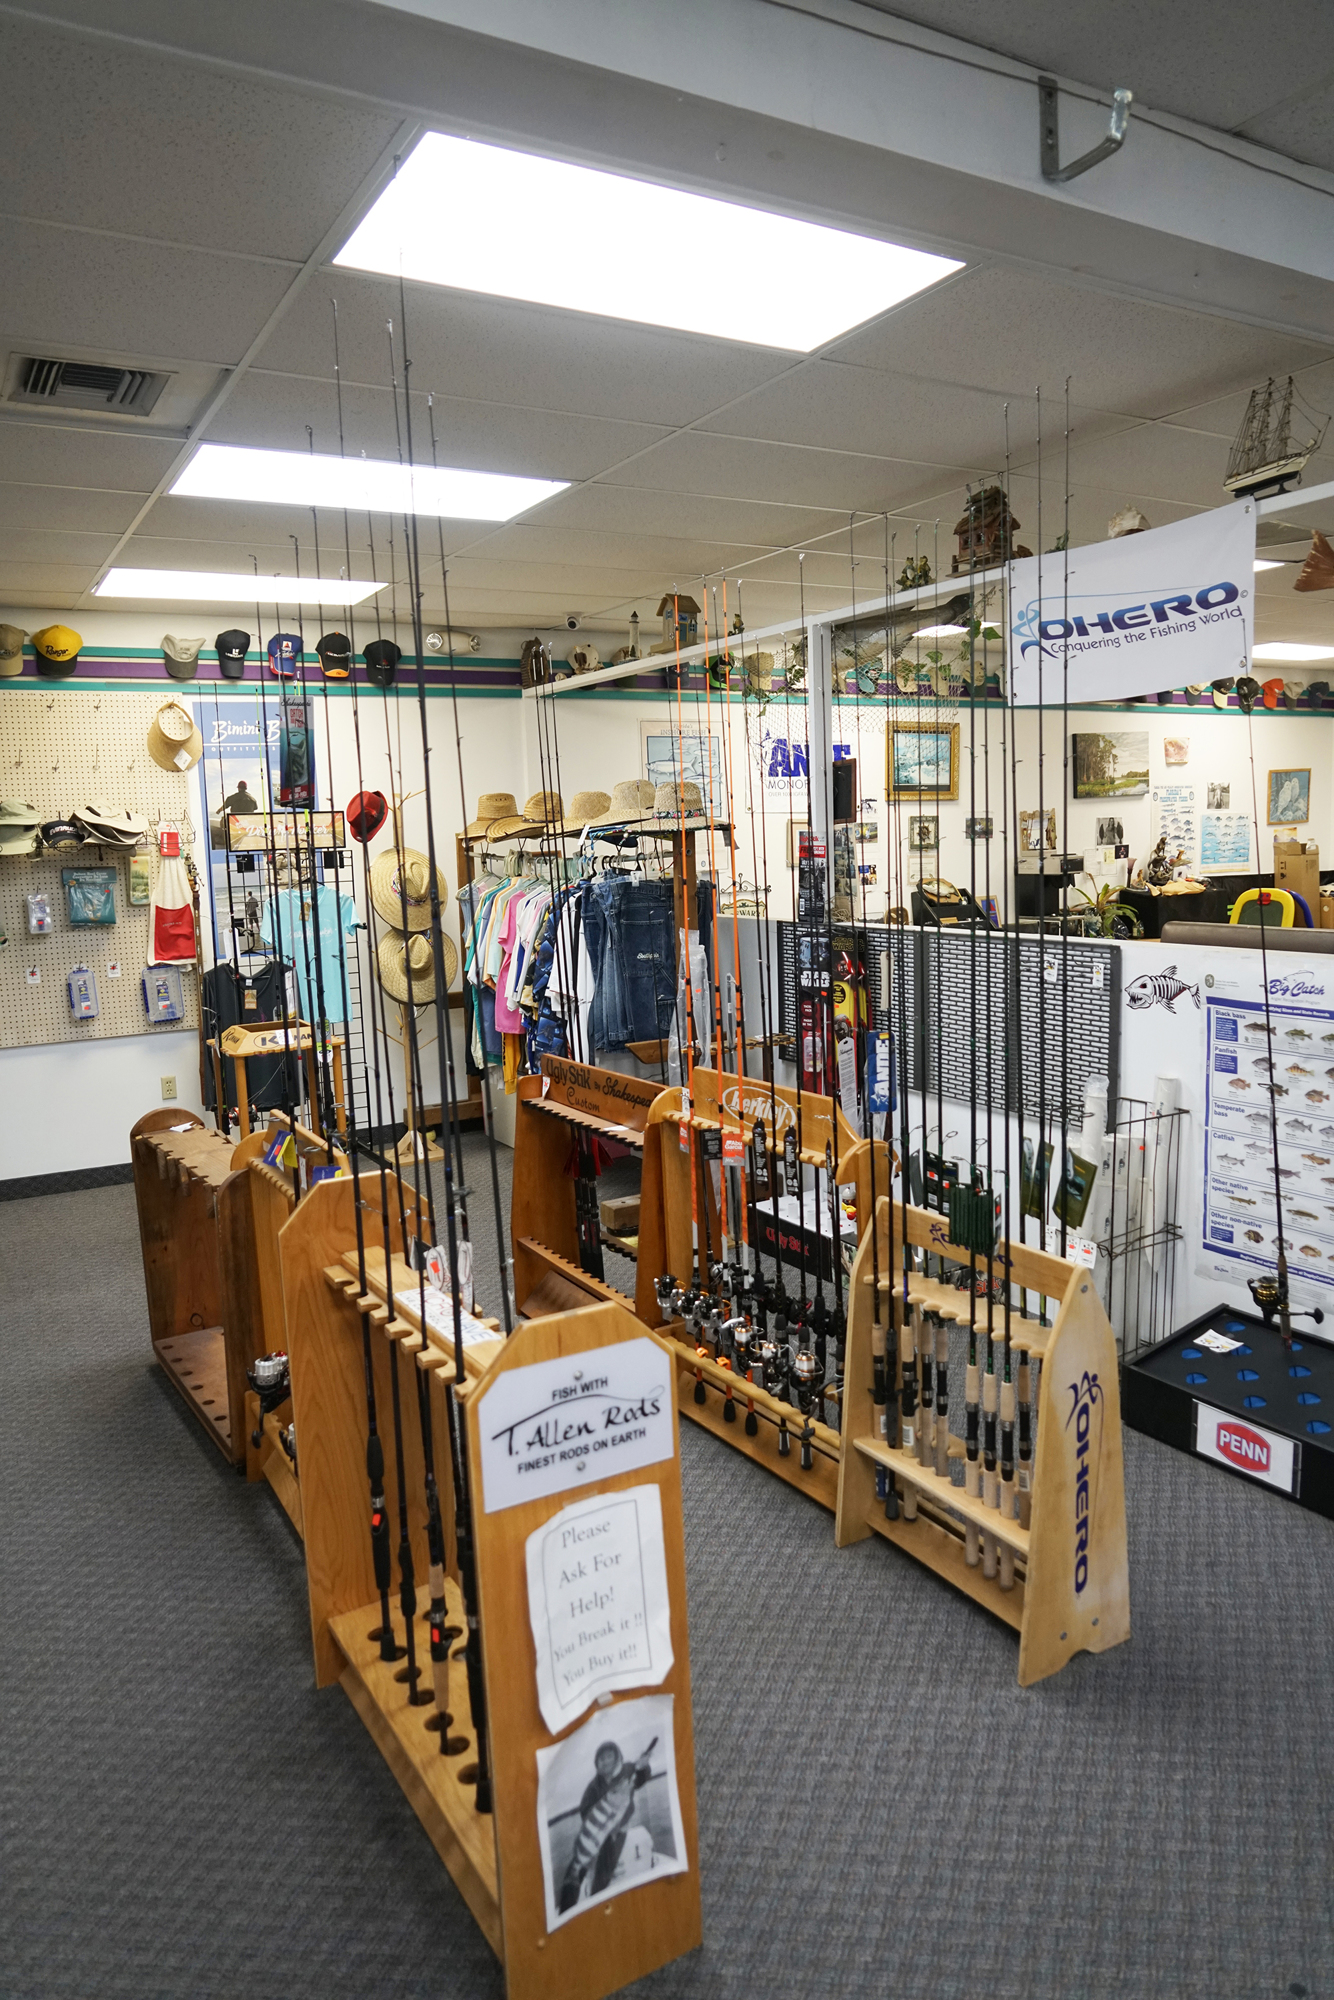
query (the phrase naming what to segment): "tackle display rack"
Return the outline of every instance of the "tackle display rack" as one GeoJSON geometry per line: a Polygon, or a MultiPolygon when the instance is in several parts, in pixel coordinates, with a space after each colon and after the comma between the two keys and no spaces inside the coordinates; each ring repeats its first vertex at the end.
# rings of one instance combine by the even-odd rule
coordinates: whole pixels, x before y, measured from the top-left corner
{"type": "MultiPolygon", "coordinates": [[[[743,1076],[741,1088],[734,1073],[695,1067],[690,1118],[682,1120],[682,1088],[660,1090],[649,1113],[645,1134],[635,1311],[669,1341],[677,1363],[678,1411],[833,1512],[843,1445],[839,1430],[740,1374],[688,1338],[682,1320],[667,1321],[655,1288],[660,1277],[692,1273],[696,1260],[692,1216],[703,1217],[706,1241],[721,1242],[718,1203],[703,1145],[684,1136],[726,1133],[744,1148],[749,1146],[756,1122],[762,1124],[770,1157],[782,1157],[785,1133],[801,1130],[800,1163],[823,1171],[832,1155],[835,1186],[857,1185],[859,1220],[869,1214],[870,1144],[858,1138],[834,1100],[807,1092],[798,1093],[757,1078],[743,1076]],[[800,1448],[807,1445],[812,1463],[804,1468],[800,1448]],[[754,1436],[740,1418],[756,1418],[754,1436]],[[697,1180],[692,1198],[691,1155],[697,1180]]],[[[878,1185],[889,1186],[888,1150],[877,1142],[878,1185]]],[[[791,1256],[810,1232],[798,1226],[788,1247],[791,1256]]]]}
{"type": "MultiPolygon", "coordinates": [[[[636,1885],[632,1898],[601,1903],[547,1935],[536,1801],[537,1752],[553,1741],[538,1710],[525,1559],[527,1537],[573,1496],[570,1491],[487,1513],[482,1477],[481,1411],[487,1391],[504,1373],[650,1336],[623,1307],[611,1302],[531,1320],[504,1341],[491,1323],[471,1322],[464,1353],[465,1381],[455,1383],[453,1333],[425,1325],[412,1303],[419,1281],[406,1262],[407,1236],[416,1225],[409,1198],[407,1235],[398,1217],[364,1202],[361,1220],[367,1291],[360,1290],[355,1184],[347,1177],[317,1186],[282,1233],[282,1270],[291,1311],[294,1402],[302,1452],[308,1588],[317,1687],[340,1683],[400,1785],[502,1967],[510,2000],[600,2000],[702,1941],[679,1451],[661,1463],[578,1487],[612,1492],[651,1480],[660,1488],[666,1543],[674,1663],[660,1687],[674,1697],[677,1780],[687,1845],[687,1870],[636,1885]],[[427,1697],[412,1700],[405,1667],[381,1657],[367,1505],[367,1410],[363,1312],[371,1331],[370,1363],[379,1411],[390,1410],[393,1372],[402,1361],[421,1375],[432,1412],[436,1470],[447,1556],[448,1709],[427,1711],[427,1697]],[[466,1425],[482,1668],[487,1704],[492,1810],[477,1808],[478,1757],[462,1646],[465,1621],[456,1565],[453,1483],[445,1384],[453,1386],[466,1425]]],[[[420,1427],[404,1420],[400,1432],[415,1575],[428,1576],[424,1465],[420,1427]]],[[[389,1518],[398,1518],[395,1452],[387,1451],[384,1492],[389,1518]]],[[[418,1657],[426,1660],[428,1610],[421,1590],[418,1657]]],[[[403,1394],[404,1417],[417,1398],[403,1394]]]]}
{"type": "MultiPolygon", "coordinates": [[[[906,1208],[906,1239],[918,1252],[969,1277],[969,1290],[902,1266],[905,1208],[882,1197],[854,1262],[836,1534],[840,1548],[878,1533],[1018,1630],[1018,1682],[1025,1687],[1056,1673],[1079,1651],[1102,1652],[1129,1639],[1130,1619],[1120,1404],[1115,1340],[1089,1271],[1015,1241],[1000,1242],[989,1261],[950,1241],[944,1216],[911,1206],[906,1208]],[[876,1400],[877,1348],[889,1375],[898,1376],[900,1354],[909,1373],[926,1385],[950,1324],[986,1326],[988,1302],[971,1287],[975,1272],[992,1288],[992,1325],[999,1342],[1005,1311],[995,1294],[1009,1283],[1057,1304],[1053,1325],[1011,1309],[1011,1345],[1020,1377],[1027,1373],[1036,1428],[1027,1493],[1022,1459],[1011,1482],[984,1471],[981,1455],[968,1462],[963,1439],[933,1433],[925,1396],[914,1450],[882,1431],[882,1414],[897,1405],[876,1400]]],[[[1016,1388],[969,1368],[967,1400],[1014,1422],[1016,1388]]]]}
{"type": "Polygon", "coordinates": [[[1305,1329],[1305,1316],[1294,1309],[1291,1346],[1285,1346],[1278,1327],[1255,1314],[1220,1305],[1157,1345],[1141,1351],[1122,1365],[1122,1396],[1126,1423],[1135,1429],[1241,1477],[1260,1483],[1313,1511],[1334,1520],[1334,1345],[1305,1329]]]}

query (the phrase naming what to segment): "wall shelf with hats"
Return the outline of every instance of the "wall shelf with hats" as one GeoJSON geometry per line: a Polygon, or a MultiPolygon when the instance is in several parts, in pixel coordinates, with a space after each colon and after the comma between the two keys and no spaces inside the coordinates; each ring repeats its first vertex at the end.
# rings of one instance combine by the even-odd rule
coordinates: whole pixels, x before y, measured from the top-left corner
{"type": "Polygon", "coordinates": [[[149,953],[149,899],[161,865],[153,835],[174,826],[187,853],[191,840],[197,731],[187,709],[180,711],[190,735],[170,718],[159,728],[162,693],[101,693],[54,687],[7,702],[0,742],[0,925],[9,941],[0,954],[0,1048],[29,1047],[198,1030],[198,995],[193,963],[180,965],[183,1010],[178,1019],[150,1016],[141,984],[149,953]],[[71,911],[67,873],[91,869],[111,874],[109,901],[71,911]],[[95,1012],[74,1012],[69,981],[85,969],[91,980],[95,1012]],[[30,929],[30,897],[45,911],[46,928],[30,929]],[[190,755],[186,768],[173,767],[182,748],[190,755]],[[114,921],[87,922],[88,915],[110,915],[114,921]]]}

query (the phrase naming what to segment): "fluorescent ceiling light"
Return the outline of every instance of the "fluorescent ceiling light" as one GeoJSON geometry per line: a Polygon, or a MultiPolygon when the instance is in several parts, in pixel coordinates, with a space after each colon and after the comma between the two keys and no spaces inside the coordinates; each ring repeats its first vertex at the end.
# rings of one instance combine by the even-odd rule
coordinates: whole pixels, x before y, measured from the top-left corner
{"type": "Polygon", "coordinates": [[[808,352],[962,268],[960,261],[707,196],[437,133],[424,136],[333,262],[356,269],[774,348],[808,352]]]}
{"type": "Polygon", "coordinates": [[[394,462],[272,449],[203,444],[170,490],[172,495],[343,509],[360,513],[409,514],[473,521],[506,521],[566,488],[569,482],[459,469],[401,465],[394,462]]]}
{"type": "Polygon", "coordinates": [[[913,636],[920,637],[966,636],[967,628],[956,624],[945,624],[918,627],[913,636]]]}
{"type": "Polygon", "coordinates": [[[1258,573],[1278,567],[1284,566],[1282,562],[1277,560],[1255,558],[1253,566],[1254,572],[1258,573]]]}
{"type": "Polygon", "coordinates": [[[122,597],[189,602],[292,605],[296,604],[355,605],[388,586],[384,582],[262,574],[112,567],[92,593],[99,597],[122,597]]]}
{"type": "Polygon", "coordinates": [[[1256,660],[1282,662],[1312,662],[1334,659],[1334,648],[1283,642],[1269,642],[1253,646],[1252,657],[1256,660]]]}

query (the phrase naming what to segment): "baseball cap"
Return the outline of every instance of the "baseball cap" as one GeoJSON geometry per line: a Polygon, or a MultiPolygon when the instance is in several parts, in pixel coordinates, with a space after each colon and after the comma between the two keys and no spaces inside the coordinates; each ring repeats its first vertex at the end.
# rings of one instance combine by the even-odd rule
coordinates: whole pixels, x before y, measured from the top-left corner
{"type": "Polygon", "coordinates": [[[362,791],[355,795],[346,808],[346,824],[353,837],[364,844],[370,841],[387,820],[389,809],[385,796],[380,791],[362,791]]]}
{"type": "Polygon", "coordinates": [[[23,663],[22,652],[24,633],[21,628],[7,623],[0,623],[0,677],[16,677],[21,674],[23,663]]]}
{"type": "Polygon", "coordinates": [[[244,679],[246,662],[250,641],[250,633],[236,628],[231,628],[217,635],[214,642],[221,676],[233,680],[244,679]]]}
{"type": "Polygon", "coordinates": [[[1276,677],[1263,681],[1261,690],[1264,706],[1271,710],[1276,709],[1284,685],[1281,677],[1276,677]]]}
{"type": "Polygon", "coordinates": [[[396,668],[402,656],[401,650],[393,640],[378,639],[365,647],[362,657],[365,662],[368,680],[379,687],[387,687],[393,683],[396,668]]]}
{"type": "Polygon", "coordinates": [[[200,640],[183,639],[166,633],[161,642],[167,674],[178,680],[190,680],[196,677],[199,654],[204,642],[200,640]]]}
{"type": "Polygon", "coordinates": [[[302,661],[303,651],[300,635],[278,632],[269,640],[267,647],[270,672],[278,677],[289,678],[295,675],[302,661]]]}
{"type": "Polygon", "coordinates": [[[1242,676],[1236,680],[1235,685],[1238,703],[1244,713],[1249,714],[1257,697],[1261,694],[1261,684],[1253,676],[1242,676]]]}
{"type": "Polygon", "coordinates": [[[325,678],[344,679],[349,677],[353,656],[350,642],[346,635],[335,630],[322,635],[315,647],[325,678]]]}
{"type": "Polygon", "coordinates": [[[32,639],[39,673],[48,677],[65,677],[75,671],[82,642],[81,634],[62,624],[54,624],[33,634],[32,639]]]}
{"type": "Polygon", "coordinates": [[[1229,706],[1229,695],[1237,684],[1234,676],[1225,676],[1211,681],[1211,686],[1215,708],[1226,710],[1229,706]]]}
{"type": "Polygon", "coordinates": [[[76,849],[84,845],[85,837],[83,830],[70,819],[59,818],[45,821],[38,829],[43,846],[53,851],[67,851],[76,849]]]}

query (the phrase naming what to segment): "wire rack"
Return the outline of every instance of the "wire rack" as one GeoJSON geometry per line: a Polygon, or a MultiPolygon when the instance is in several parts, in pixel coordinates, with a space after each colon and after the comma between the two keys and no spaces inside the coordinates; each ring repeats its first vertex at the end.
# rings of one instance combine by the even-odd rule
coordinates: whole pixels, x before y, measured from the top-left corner
{"type": "Polygon", "coordinates": [[[1158,1113],[1149,1101],[1123,1097],[1118,1099],[1115,1125],[1111,1208],[1106,1240],[1099,1246],[1098,1275],[1103,1301],[1125,1360],[1168,1337],[1175,1330],[1174,1299],[1178,1250],[1183,1234],[1179,1219],[1180,1178],[1186,1110],[1158,1113]]]}

